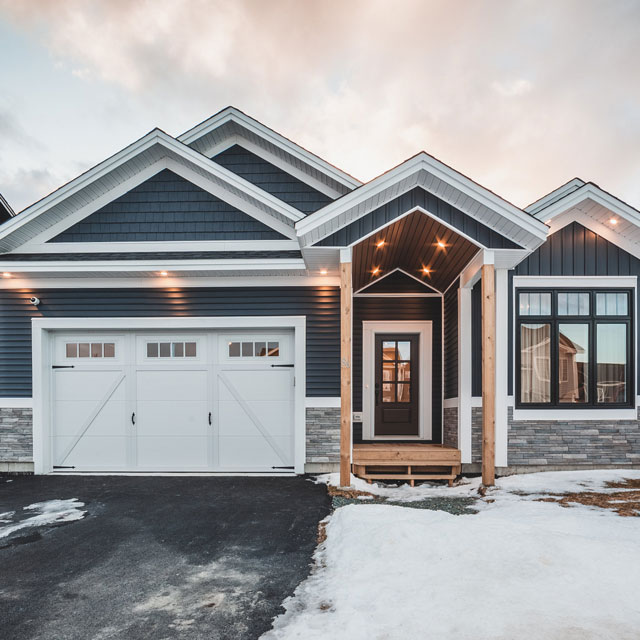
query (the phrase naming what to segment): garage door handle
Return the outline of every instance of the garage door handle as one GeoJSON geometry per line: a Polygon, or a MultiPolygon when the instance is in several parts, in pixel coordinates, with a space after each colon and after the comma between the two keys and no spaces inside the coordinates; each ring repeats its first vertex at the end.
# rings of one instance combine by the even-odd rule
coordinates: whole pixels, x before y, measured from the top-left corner
{"type": "Polygon", "coordinates": [[[74,365],[52,365],[52,369],[63,369],[74,368],[74,365]]]}
{"type": "Polygon", "coordinates": [[[209,412],[208,417],[208,421],[209,425],[212,425],[212,412],[209,412]]]}
{"type": "Polygon", "coordinates": [[[136,424],[135,417],[135,412],[133,412],[131,417],[131,421],[134,426],[136,424]]]}
{"type": "Polygon", "coordinates": [[[294,364],[271,364],[272,369],[273,368],[277,367],[284,368],[293,368],[294,366],[294,364]]]}

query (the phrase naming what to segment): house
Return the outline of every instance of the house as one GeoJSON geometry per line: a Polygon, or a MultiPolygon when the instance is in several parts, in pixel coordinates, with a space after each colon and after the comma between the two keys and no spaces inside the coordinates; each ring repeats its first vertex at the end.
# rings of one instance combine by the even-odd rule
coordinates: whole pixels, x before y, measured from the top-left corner
{"type": "Polygon", "coordinates": [[[523,210],[424,152],[364,184],[234,108],[227,108],[175,139],[158,128],[0,225],[0,461],[4,470],[33,470],[37,473],[97,471],[297,473],[339,469],[345,483],[350,469],[363,477],[452,478],[461,470],[480,471],[489,485],[497,472],[640,465],[640,433],[637,411],[637,279],[640,274],[640,212],[595,185],[575,178],[523,210]]]}

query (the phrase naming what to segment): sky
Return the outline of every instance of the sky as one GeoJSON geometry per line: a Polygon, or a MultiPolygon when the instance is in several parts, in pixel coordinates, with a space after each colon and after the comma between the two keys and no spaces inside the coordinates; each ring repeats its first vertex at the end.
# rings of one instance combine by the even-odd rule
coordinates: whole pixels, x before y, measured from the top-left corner
{"type": "Polygon", "coordinates": [[[228,105],[235,106],[365,182],[423,149],[521,207],[576,176],[592,181],[640,209],[640,0],[456,0],[221,0],[104,0],[0,0],[0,191],[17,212],[156,127],[176,136],[228,105]]]}

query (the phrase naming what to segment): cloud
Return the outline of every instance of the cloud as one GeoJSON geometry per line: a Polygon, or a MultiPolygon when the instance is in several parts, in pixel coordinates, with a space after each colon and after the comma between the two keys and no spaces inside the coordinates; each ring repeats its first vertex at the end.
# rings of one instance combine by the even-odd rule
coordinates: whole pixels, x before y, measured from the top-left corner
{"type": "Polygon", "coordinates": [[[61,64],[84,91],[75,121],[64,113],[68,106],[63,95],[49,107],[58,110],[69,141],[59,150],[67,167],[80,158],[102,158],[113,152],[114,136],[105,123],[131,141],[156,124],[175,135],[231,103],[358,177],[367,180],[423,149],[522,206],[576,175],[595,181],[639,207],[640,89],[640,41],[637,37],[640,3],[587,3],[576,0],[545,4],[528,0],[489,3],[410,0],[366,0],[310,2],[246,0],[211,2],[203,0],[149,0],[145,2],[72,0],[18,2],[0,0],[0,10],[21,32],[39,36],[54,64],[61,64]]]}

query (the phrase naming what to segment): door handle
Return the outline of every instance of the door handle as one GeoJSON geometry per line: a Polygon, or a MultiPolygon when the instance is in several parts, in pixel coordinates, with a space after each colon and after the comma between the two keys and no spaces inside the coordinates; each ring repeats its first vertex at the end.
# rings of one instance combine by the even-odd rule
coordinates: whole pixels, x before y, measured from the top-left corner
{"type": "Polygon", "coordinates": [[[136,424],[135,417],[135,412],[133,412],[131,416],[131,421],[133,426],[134,425],[136,424]]]}
{"type": "Polygon", "coordinates": [[[212,412],[209,412],[208,415],[208,422],[211,427],[212,424],[212,412]]]}

